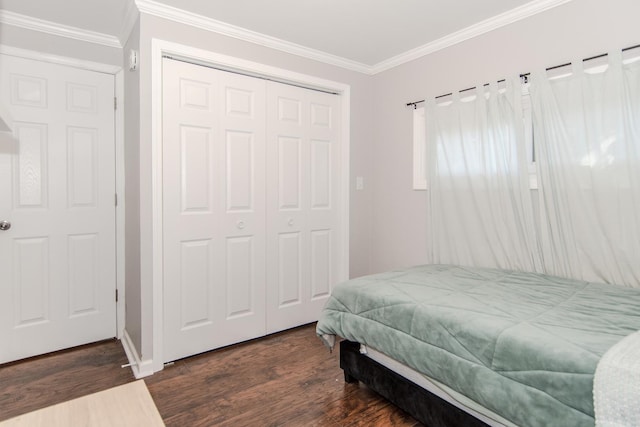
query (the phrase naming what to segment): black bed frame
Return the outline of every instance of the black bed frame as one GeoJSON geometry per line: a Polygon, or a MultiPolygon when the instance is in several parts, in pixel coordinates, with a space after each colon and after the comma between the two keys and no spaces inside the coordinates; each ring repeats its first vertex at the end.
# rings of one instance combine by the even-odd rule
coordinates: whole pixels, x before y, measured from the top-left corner
{"type": "Polygon", "coordinates": [[[345,381],[349,383],[361,382],[405,411],[419,421],[429,427],[487,427],[485,423],[437,396],[431,393],[395,372],[364,355],[360,354],[360,344],[345,340],[340,342],[340,366],[343,370],[345,381]]]}

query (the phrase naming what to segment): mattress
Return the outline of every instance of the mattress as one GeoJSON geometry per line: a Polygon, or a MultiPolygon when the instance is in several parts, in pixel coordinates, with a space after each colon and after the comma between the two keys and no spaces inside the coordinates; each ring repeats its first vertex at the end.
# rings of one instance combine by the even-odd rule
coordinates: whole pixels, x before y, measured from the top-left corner
{"type": "Polygon", "coordinates": [[[479,405],[517,425],[524,426],[594,426],[593,395],[593,376],[599,360],[608,349],[629,334],[640,329],[640,290],[572,280],[531,273],[440,265],[414,267],[355,279],[336,286],[317,325],[317,332],[331,343],[331,337],[336,335],[368,346],[460,393],[479,405]]]}

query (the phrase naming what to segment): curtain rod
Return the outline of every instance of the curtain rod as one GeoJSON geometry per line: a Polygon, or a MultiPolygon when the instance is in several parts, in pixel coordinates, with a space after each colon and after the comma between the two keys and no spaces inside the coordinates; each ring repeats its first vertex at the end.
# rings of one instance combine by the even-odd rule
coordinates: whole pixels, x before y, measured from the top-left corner
{"type": "MultiPolygon", "coordinates": [[[[562,64],[546,68],[546,71],[548,71],[560,68],[571,65],[571,62],[562,64]]],[[[603,54],[597,55],[583,59],[583,63],[584,62],[604,57],[609,54],[605,53],[603,54]]],[[[413,106],[415,110],[418,104],[425,102],[425,99],[421,100],[407,103],[406,106],[413,106]]],[[[634,49],[640,47],[640,44],[632,46],[628,47],[622,49],[622,53],[623,52],[634,49]]],[[[528,72],[526,73],[520,74],[520,78],[527,80],[530,73],[528,72]]],[[[452,95],[453,92],[441,95],[435,97],[435,99],[446,97],[452,95]]],[[[457,91],[461,93],[470,90],[476,89],[475,86],[457,91]]],[[[497,81],[497,83],[505,82],[505,78],[501,80],[497,81]]],[[[482,86],[488,86],[489,84],[488,82],[482,86]]]]}

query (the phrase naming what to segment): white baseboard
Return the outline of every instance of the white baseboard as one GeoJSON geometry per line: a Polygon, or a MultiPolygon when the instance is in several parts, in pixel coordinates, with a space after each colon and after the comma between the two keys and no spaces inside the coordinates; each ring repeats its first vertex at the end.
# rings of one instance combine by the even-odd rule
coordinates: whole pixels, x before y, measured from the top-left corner
{"type": "Polygon", "coordinates": [[[153,374],[153,360],[141,360],[141,359],[128,333],[125,328],[121,342],[128,359],[129,364],[136,379],[144,378],[153,374]]]}

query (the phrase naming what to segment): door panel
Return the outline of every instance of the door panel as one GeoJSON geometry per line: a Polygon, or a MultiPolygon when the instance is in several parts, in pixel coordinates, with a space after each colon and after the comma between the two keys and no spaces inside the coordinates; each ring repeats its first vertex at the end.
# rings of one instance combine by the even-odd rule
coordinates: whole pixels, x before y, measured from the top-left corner
{"type": "Polygon", "coordinates": [[[250,236],[227,238],[227,270],[228,274],[227,287],[227,318],[231,319],[244,316],[250,316],[256,314],[256,304],[262,301],[255,301],[253,290],[256,286],[254,274],[252,274],[252,260],[255,259],[254,246],[254,238],[250,236]]]}
{"type": "Polygon", "coordinates": [[[338,281],[338,268],[341,254],[338,240],[334,237],[340,234],[339,202],[341,193],[337,177],[340,173],[339,96],[268,81],[267,89],[267,329],[269,333],[316,321],[331,291],[331,286],[338,281]]]}
{"type": "Polygon", "coordinates": [[[180,308],[179,316],[181,330],[187,330],[212,324],[214,320],[215,302],[209,286],[212,278],[211,269],[212,242],[210,239],[194,241],[181,241],[180,271],[181,271],[179,294],[180,308]]]}
{"type": "Polygon", "coordinates": [[[333,266],[332,251],[332,230],[327,229],[323,230],[315,230],[311,231],[311,263],[310,267],[311,283],[310,282],[311,292],[310,296],[311,300],[326,299],[329,295],[331,291],[333,266]]]}
{"type": "Polygon", "coordinates": [[[332,148],[331,141],[315,140],[311,140],[311,151],[310,156],[311,170],[310,174],[311,184],[311,209],[331,209],[331,204],[332,200],[331,195],[332,189],[331,187],[333,167],[332,162],[332,148]]]}
{"type": "Polygon", "coordinates": [[[22,327],[50,321],[49,310],[49,268],[49,238],[27,238],[25,239],[15,239],[13,243],[14,275],[13,290],[15,297],[15,327],[22,327]]]}
{"type": "Polygon", "coordinates": [[[98,273],[99,257],[99,237],[97,233],[73,235],[67,237],[69,276],[69,313],[70,317],[76,317],[96,313],[99,311],[99,305],[96,297],[99,292],[100,283],[98,273]]]}
{"type": "Polygon", "coordinates": [[[303,147],[302,138],[285,136],[278,136],[277,146],[278,158],[277,169],[278,167],[278,191],[279,209],[282,211],[293,211],[300,212],[302,199],[301,193],[302,185],[301,181],[303,173],[302,168],[302,151],[303,147]]]}
{"type": "Polygon", "coordinates": [[[279,308],[295,305],[299,305],[303,302],[302,291],[303,279],[302,275],[303,271],[302,259],[303,255],[301,244],[301,232],[283,232],[278,234],[278,280],[278,285],[277,300],[279,308]]]}
{"type": "Polygon", "coordinates": [[[182,62],[166,59],[163,63],[164,86],[163,91],[163,173],[164,177],[163,218],[164,248],[164,360],[169,361],[260,336],[265,335],[265,295],[264,170],[265,130],[263,81],[182,62]]]}
{"type": "Polygon", "coordinates": [[[182,125],[180,129],[180,157],[181,165],[180,174],[181,184],[179,189],[182,202],[182,213],[211,213],[214,205],[212,190],[213,167],[212,162],[213,157],[212,140],[213,136],[211,128],[182,125]]]}
{"type": "Polygon", "coordinates": [[[13,172],[10,178],[13,183],[14,205],[16,209],[43,208],[48,208],[48,183],[47,179],[48,173],[47,163],[48,158],[47,147],[47,137],[48,133],[47,124],[16,122],[14,128],[18,142],[13,159],[13,172]]]}
{"type": "Polygon", "coordinates": [[[226,206],[228,212],[250,212],[253,208],[255,198],[253,184],[253,167],[252,162],[254,159],[253,153],[255,150],[255,134],[249,132],[227,131],[226,136],[227,166],[226,187],[226,206]]]}
{"type": "Polygon", "coordinates": [[[0,342],[10,343],[0,347],[0,363],[11,361],[116,336],[115,267],[115,148],[113,99],[115,79],[110,75],[0,54],[0,100],[9,110],[14,120],[14,135],[0,134],[0,220],[11,221],[11,229],[0,232],[0,269],[3,273],[0,289],[0,342]]]}

